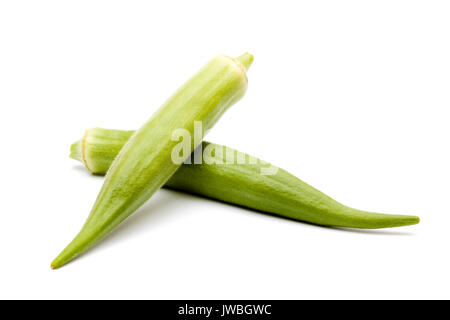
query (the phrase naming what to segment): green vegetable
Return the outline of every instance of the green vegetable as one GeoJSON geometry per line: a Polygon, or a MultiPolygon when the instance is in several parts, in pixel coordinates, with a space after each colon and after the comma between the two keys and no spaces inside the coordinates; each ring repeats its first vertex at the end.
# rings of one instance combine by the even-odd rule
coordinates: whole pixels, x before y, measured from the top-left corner
{"type": "MultiPolygon", "coordinates": [[[[129,139],[112,163],[100,192],[89,216],[82,229],[72,242],[67,246],[51,264],[51,268],[58,268],[80,255],[105,236],[149,199],[175,172],[181,164],[172,161],[172,153],[178,142],[172,139],[173,134],[178,130],[186,130],[192,137],[194,132],[194,121],[201,121],[205,132],[211,128],[225,111],[245,94],[247,87],[246,70],[250,65],[254,57],[249,54],[245,54],[237,59],[230,58],[226,56],[218,56],[214,58],[186,83],[137,131],[129,139]]],[[[187,158],[196,146],[194,138],[188,149],[188,153],[183,157],[187,158]]],[[[86,162],[89,166],[90,160],[88,155],[86,162]]]]}
{"type": "MultiPolygon", "coordinates": [[[[403,226],[417,224],[420,218],[414,216],[379,214],[353,209],[339,203],[287,172],[243,153],[227,148],[226,151],[207,156],[202,164],[183,164],[166,183],[165,187],[190,193],[294,219],[321,225],[358,228],[382,228],[403,226]],[[227,164],[227,156],[232,153],[234,159],[246,159],[240,164],[236,162],[227,164]],[[274,175],[260,173],[276,173],[274,175]]],[[[94,128],[86,131],[83,139],[71,145],[71,157],[84,163],[90,171],[96,174],[104,174],[115,157],[129,137],[133,135],[133,131],[110,130],[99,128],[94,128]]],[[[224,150],[221,146],[207,142],[203,142],[202,149],[224,150]]]]}

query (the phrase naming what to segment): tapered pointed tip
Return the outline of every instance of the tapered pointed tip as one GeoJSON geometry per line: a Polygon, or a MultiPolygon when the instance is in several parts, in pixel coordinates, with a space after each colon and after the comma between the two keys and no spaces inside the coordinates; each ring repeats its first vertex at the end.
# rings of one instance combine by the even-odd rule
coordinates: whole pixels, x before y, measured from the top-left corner
{"type": "Polygon", "coordinates": [[[75,238],[56,258],[52,261],[51,266],[52,269],[57,269],[65,265],[70,262],[80,254],[79,248],[76,247],[77,243],[77,238],[75,238]]]}
{"type": "Polygon", "coordinates": [[[53,261],[51,264],[51,268],[55,269],[59,268],[67,264],[82,254],[87,250],[100,239],[102,238],[100,229],[105,229],[103,225],[98,226],[98,228],[86,224],[82,229],[77,235],[59,254],[53,261]],[[94,236],[90,235],[94,233],[94,236]]]}
{"type": "Polygon", "coordinates": [[[411,216],[411,225],[414,225],[420,223],[420,218],[417,216],[411,216]]]}
{"type": "Polygon", "coordinates": [[[399,223],[398,221],[398,226],[409,226],[418,224],[420,222],[420,218],[417,216],[403,215],[405,216],[400,216],[399,223]]]}
{"type": "Polygon", "coordinates": [[[384,215],[390,220],[386,220],[386,225],[382,224],[381,223],[381,228],[391,227],[395,227],[410,226],[420,223],[420,219],[418,216],[406,215],[392,215],[392,218],[393,219],[389,219],[391,215],[384,215]]]}
{"type": "Polygon", "coordinates": [[[389,224],[382,227],[394,227],[411,226],[420,223],[420,218],[417,216],[404,215],[400,215],[398,216],[394,215],[395,218],[389,222],[389,224]]]}
{"type": "Polygon", "coordinates": [[[63,266],[70,262],[73,258],[73,255],[69,255],[65,252],[64,251],[58,255],[53,261],[51,264],[51,267],[54,271],[54,269],[58,269],[63,266]]]}
{"type": "Polygon", "coordinates": [[[63,266],[68,263],[75,258],[78,254],[77,248],[73,245],[77,243],[76,242],[77,237],[61,252],[60,252],[58,256],[52,261],[51,266],[52,269],[57,269],[63,266]]]}
{"type": "Polygon", "coordinates": [[[51,264],[51,269],[57,269],[63,265],[65,263],[61,263],[59,260],[59,255],[56,259],[55,258],[51,264]]]}
{"type": "Polygon", "coordinates": [[[236,58],[245,68],[247,70],[248,70],[252,63],[254,59],[254,56],[251,54],[247,52],[242,55],[236,58]]]}

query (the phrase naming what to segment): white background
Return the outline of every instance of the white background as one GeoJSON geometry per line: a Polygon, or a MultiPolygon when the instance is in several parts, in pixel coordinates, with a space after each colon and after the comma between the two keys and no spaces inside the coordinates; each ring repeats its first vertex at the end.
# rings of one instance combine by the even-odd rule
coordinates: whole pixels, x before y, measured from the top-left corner
{"type": "Polygon", "coordinates": [[[444,1],[86,1],[2,1],[0,5],[0,125],[1,143],[0,298],[174,298],[185,299],[246,298],[263,299],[364,298],[449,298],[450,184],[449,118],[450,96],[450,2],[444,1]],[[344,204],[373,211],[419,215],[423,221],[417,226],[375,231],[339,230],[290,221],[172,191],[162,190],[95,248],[66,267],[52,272],[50,262],[81,228],[102,184],[102,177],[94,177],[68,156],[70,143],[80,138],[85,128],[97,126],[122,129],[136,129],[193,73],[216,54],[240,55],[247,50],[256,57],[249,73],[249,88],[246,96],[226,113],[206,139],[252,154],[286,169],[344,204]]]}

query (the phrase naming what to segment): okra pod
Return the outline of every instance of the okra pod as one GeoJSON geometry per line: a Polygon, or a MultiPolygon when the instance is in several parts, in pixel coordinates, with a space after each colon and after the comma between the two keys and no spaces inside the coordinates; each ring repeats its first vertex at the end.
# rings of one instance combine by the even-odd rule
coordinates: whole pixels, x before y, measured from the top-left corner
{"type": "MultiPolygon", "coordinates": [[[[215,152],[213,162],[206,159],[200,164],[183,164],[166,183],[165,187],[222,201],[256,210],[270,213],[301,221],[304,221],[320,225],[369,229],[393,227],[412,225],[420,222],[417,216],[381,214],[363,211],[344,206],[286,171],[272,166],[263,161],[232,149],[207,142],[203,142],[202,149],[226,150],[226,152],[215,152]],[[241,164],[236,161],[228,163],[230,153],[234,159],[244,159],[241,164]]],[[[134,131],[126,131],[94,128],[86,131],[82,139],[71,145],[71,157],[84,163],[87,168],[94,174],[105,174],[113,160],[127,140],[132,135],[134,131]]]]}
{"type": "MultiPolygon", "coordinates": [[[[132,134],[110,166],[103,185],[89,216],[82,229],[72,241],[57,257],[51,264],[52,269],[60,267],[84,252],[104,237],[149,199],[157,190],[165,184],[181,164],[172,160],[172,152],[178,142],[172,139],[173,133],[177,130],[185,130],[192,136],[194,132],[194,121],[201,121],[204,133],[211,129],[223,113],[246,93],[247,85],[246,70],[250,65],[254,57],[247,53],[236,59],[225,56],[217,56],[210,61],[195,75],[182,86],[139,130],[132,134]]],[[[189,147],[189,151],[184,157],[189,156],[196,146],[194,138],[189,147]]]]}

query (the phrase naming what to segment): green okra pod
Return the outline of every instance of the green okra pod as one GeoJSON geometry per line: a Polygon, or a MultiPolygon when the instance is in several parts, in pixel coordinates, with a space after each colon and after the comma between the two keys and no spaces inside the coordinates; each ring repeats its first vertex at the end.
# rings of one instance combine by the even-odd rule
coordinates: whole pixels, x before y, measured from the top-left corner
{"type": "MultiPolygon", "coordinates": [[[[416,216],[373,213],[354,209],[341,204],[289,173],[248,155],[237,151],[207,142],[203,142],[202,149],[223,150],[212,155],[204,154],[204,161],[200,164],[183,164],[166,183],[165,187],[182,191],[286,217],[293,219],[321,225],[371,229],[404,226],[416,224],[420,221],[416,216]],[[229,163],[229,154],[233,154],[234,162],[229,163]],[[240,164],[236,159],[244,159],[240,164]],[[208,161],[207,157],[213,157],[214,159],[208,161]]],[[[87,168],[94,174],[105,174],[114,159],[125,143],[132,135],[134,131],[126,131],[94,128],[86,131],[82,139],[71,146],[71,157],[84,163],[87,168]]]]}
{"type": "MultiPolygon", "coordinates": [[[[236,59],[225,56],[217,56],[210,61],[195,75],[180,88],[144,125],[130,137],[110,166],[102,188],[87,220],[79,233],[51,264],[52,269],[60,267],[84,252],[110,232],[125,219],[134,212],[145,202],[161,187],[165,184],[182,163],[172,162],[172,152],[177,143],[172,137],[173,133],[177,130],[185,130],[192,136],[194,132],[194,121],[201,121],[205,133],[211,128],[225,111],[245,94],[247,87],[246,70],[250,65],[254,57],[247,53],[236,59]]],[[[189,147],[189,152],[185,157],[189,156],[196,146],[194,139],[189,147]]],[[[88,157],[85,163],[89,163],[88,157]]]]}

